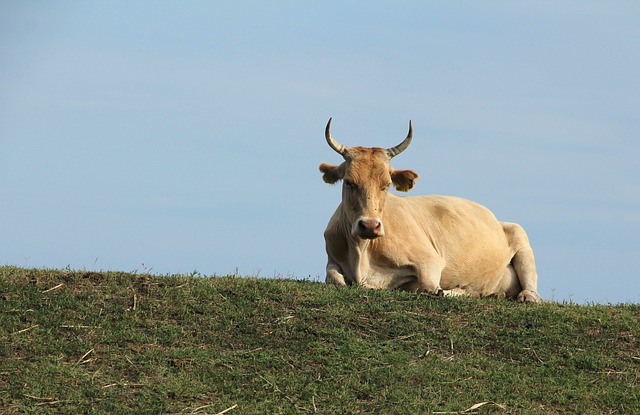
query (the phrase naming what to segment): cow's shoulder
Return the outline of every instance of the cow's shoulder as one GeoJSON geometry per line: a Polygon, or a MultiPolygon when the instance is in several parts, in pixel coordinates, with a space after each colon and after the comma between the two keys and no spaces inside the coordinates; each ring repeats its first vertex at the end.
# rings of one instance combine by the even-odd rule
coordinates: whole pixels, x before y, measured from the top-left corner
{"type": "Polygon", "coordinates": [[[340,210],[342,206],[339,206],[330,219],[324,232],[324,236],[327,254],[336,260],[343,260],[347,258],[348,244],[348,239],[349,235],[347,229],[345,228],[340,210]]]}

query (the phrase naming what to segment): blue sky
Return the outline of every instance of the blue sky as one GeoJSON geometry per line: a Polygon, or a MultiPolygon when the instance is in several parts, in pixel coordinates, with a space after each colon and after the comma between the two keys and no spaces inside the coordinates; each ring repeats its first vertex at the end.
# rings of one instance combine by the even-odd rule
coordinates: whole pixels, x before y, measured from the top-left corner
{"type": "Polygon", "coordinates": [[[322,183],[318,163],[341,161],[323,139],[324,126],[331,115],[333,135],[345,144],[388,147],[402,141],[412,118],[415,136],[410,148],[394,160],[394,167],[415,169],[422,177],[410,194],[451,194],[488,205],[501,220],[520,222],[528,232],[537,258],[540,294],[546,299],[580,302],[640,302],[640,274],[636,268],[640,238],[640,51],[640,3],[632,1],[432,2],[253,2],[163,1],[57,2],[1,2],[0,8],[0,264],[36,267],[174,273],[230,274],[324,279],[325,256],[322,232],[340,197],[340,188],[322,183]]]}

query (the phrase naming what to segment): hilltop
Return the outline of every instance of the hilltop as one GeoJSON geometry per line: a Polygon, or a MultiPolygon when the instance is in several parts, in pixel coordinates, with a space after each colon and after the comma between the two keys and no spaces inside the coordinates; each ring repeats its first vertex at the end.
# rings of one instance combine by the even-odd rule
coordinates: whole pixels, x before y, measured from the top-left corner
{"type": "Polygon", "coordinates": [[[586,413],[640,414],[640,305],[521,304],[504,300],[467,298],[434,298],[413,293],[340,288],[308,281],[228,277],[157,276],[112,272],[46,270],[0,267],[0,413],[107,414],[347,414],[511,413],[534,414],[586,413]]]}

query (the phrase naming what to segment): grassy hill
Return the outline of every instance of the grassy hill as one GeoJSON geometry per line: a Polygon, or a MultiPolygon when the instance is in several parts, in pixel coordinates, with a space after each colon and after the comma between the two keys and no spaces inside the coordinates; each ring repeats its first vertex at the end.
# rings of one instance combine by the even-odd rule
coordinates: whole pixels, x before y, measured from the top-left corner
{"type": "Polygon", "coordinates": [[[551,303],[524,305],[504,300],[461,298],[435,298],[409,293],[331,287],[316,282],[229,277],[208,278],[43,270],[0,267],[0,414],[42,413],[65,414],[357,414],[454,414],[471,413],[558,414],[562,413],[621,414],[640,413],[640,305],[584,306],[551,303]]]}

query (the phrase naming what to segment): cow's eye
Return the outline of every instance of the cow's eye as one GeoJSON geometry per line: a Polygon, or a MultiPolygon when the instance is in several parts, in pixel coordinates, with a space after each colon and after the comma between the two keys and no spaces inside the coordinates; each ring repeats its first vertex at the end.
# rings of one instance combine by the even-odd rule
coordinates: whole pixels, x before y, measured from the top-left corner
{"type": "Polygon", "coordinates": [[[358,187],[354,183],[348,180],[344,180],[344,183],[347,188],[351,189],[355,189],[358,187]]]}
{"type": "Polygon", "coordinates": [[[381,190],[384,192],[388,191],[390,187],[390,184],[386,184],[381,186],[381,190]]]}

